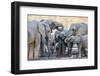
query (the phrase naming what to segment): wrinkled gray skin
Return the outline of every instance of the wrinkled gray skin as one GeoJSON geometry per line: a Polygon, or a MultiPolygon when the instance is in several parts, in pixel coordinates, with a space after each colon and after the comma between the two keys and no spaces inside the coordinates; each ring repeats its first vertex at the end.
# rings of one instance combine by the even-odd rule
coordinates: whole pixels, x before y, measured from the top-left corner
{"type": "Polygon", "coordinates": [[[55,41],[54,34],[51,34],[51,38],[49,44],[50,42],[50,55],[53,55],[55,52],[55,48],[54,44],[55,46],[55,41]]]}
{"type": "Polygon", "coordinates": [[[52,31],[52,30],[56,29],[60,31],[63,31],[64,28],[62,23],[55,21],[54,21],[50,19],[43,19],[39,22],[42,22],[49,25],[51,29],[51,33],[52,31]]]}
{"type": "Polygon", "coordinates": [[[87,24],[83,23],[75,23],[77,24],[72,24],[69,29],[69,36],[72,35],[84,35],[88,34],[88,28],[87,24]]]}
{"type": "MultiPolygon", "coordinates": [[[[70,42],[71,45],[70,45],[71,47],[72,48],[71,44],[72,45],[75,44],[77,44],[79,53],[79,57],[87,56],[86,51],[86,50],[88,47],[88,36],[86,35],[83,35],[79,36],[72,36],[68,37],[70,38],[69,42],[70,42]]],[[[71,49],[71,50],[72,50],[73,49],[71,49]]]]}
{"type": "Polygon", "coordinates": [[[51,33],[53,29],[56,29],[62,31],[63,29],[63,25],[60,23],[55,21],[49,20],[44,20],[38,21],[34,20],[30,22],[28,22],[28,38],[29,52],[29,60],[35,59],[39,59],[39,55],[40,57],[42,53],[44,56],[45,51],[48,51],[49,53],[50,49],[50,43],[51,33]],[[39,50],[42,49],[42,51],[39,50]],[[42,46],[41,44],[42,42],[42,46]]]}
{"type": "Polygon", "coordinates": [[[55,45],[57,56],[57,57],[64,56],[65,56],[66,52],[66,47],[67,45],[64,41],[66,35],[68,31],[69,30],[65,30],[65,28],[62,32],[58,31],[55,32],[55,45]]]}
{"type": "Polygon", "coordinates": [[[45,37],[50,34],[50,30],[51,32],[49,25],[47,24],[45,24],[41,22],[34,20],[29,22],[28,23],[28,38],[29,52],[29,60],[35,59],[39,59],[40,51],[40,47],[41,37],[42,35],[43,48],[44,46],[43,50],[48,50],[46,45],[46,41],[45,37]]]}
{"type": "MultiPolygon", "coordinates": [[[[79,57],[80,57],[83,55],[79,52],[82,52],[83,48],[84,45],[83,44],[84,43],[84,44],[87,43],[85,42],[86,43],[82,42],[80,41],[84,41],[87,40],[87,35],[85,39],[84,36],[88,34],[88,28],[87,24],[83,23],[78,23],[76,24],[72,24],[70,27],[67,35],[65,41],[68,45],[68,56],[71,56],[71,52],[72,50],[73,44],[77,44],[78,46],[79,53],[79,57]],[[81,47],[80,48],[80,46],[81,46],[81,47]]],[[[84,53],[85,55],[85,52],[84,53]]]]}
{"type": "MultiPolygon", "coordinates": [[[[46,40],[47,42],[48,53],[49,54],[45,56],[50,56],[51,52],[52,54],[52,48],[51,50],[52,46],[51,48],[52,44],[52,36],[51,36],[52,30],[56,29],[60,31],[62,31],[64,27],[63,26],[61,23],[54,21],[50,19],[44,19],[39,22],[41,22],[45,24],[48,24],[51,30],[51,33],[49,34],[48,35],[48,39],[46,40]]],[[[43,49],[41,53],[44,57],[45,53],[43,51],[43,49]]],[[[42,49],[42,48],[41,47],[41,49],[42,49]]]]}

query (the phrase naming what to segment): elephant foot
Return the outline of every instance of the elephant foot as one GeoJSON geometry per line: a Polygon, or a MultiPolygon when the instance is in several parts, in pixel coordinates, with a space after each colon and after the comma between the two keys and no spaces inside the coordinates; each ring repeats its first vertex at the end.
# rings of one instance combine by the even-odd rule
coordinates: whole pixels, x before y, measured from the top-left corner
{"type": "Polygon", "coordinates": [[[88,57],[87,53],[85,52],[84,51],[83,57],[88,57]]]}
{"type": "Polygon", "coordinates": [[[82,55],[78,55],[79,58],[82,58],[82,55]]]}
{"type": "Polygon", "coordinates": [[[30,58],[27,60],[31,61],[34,60],[38,60],[40,58],[30,58]]]}
{"type": "Polygon", "coordinates": [[[32,58],[28,58],[29,61],[35,60],[32,58]]]}
{"type": "Polygon", "coordinates": [[[35,58],[32,60],[39,60],[39,58],[35,58]]]}
{"type": "Polygon", "coordinates": [[[71,52],[68,52],[67,55],[69,57],[73,56],[72,55],[71,52]]]}
{"type": "Polygon", "coordinates": [[[79,56],[80,58],[87,57],[87,54],[85,53],[81,53],[79,56]]]}
{"type": "Polygon", "coordinates": [[[68,57],[71,57],[73,55],[71,54],[67,54],[68,57]]]}
{"type": "Polygon", "coordinates": [[[61,56],[59,55],[55,56],[59,58],[61,56]]]}
{"type": "Polygon", "coordinates": [[[28,59],[29,60],[33,60],[33,56],[30,56],[29,54],[28,59]]]}
{"type": "Polygon", "coordinates": [[[63,54],[63,57],[66,57],[66,54],[63,54]]]}
{"type": "Polygon", "coordinates": [[[87,57],[87,55],[85,54],[83,55],[81,56],[83,57],[87,57]]]}
{"type": "Polygon", "coordinates": [[[45,57],[42,55],[40,56],[38,57],[45,57]]]}
{"type": "Polygon", "coordinates": [[[35,56],[34,55],[33,60],[39,60],[40,57],[39,56],[35,56]]]}

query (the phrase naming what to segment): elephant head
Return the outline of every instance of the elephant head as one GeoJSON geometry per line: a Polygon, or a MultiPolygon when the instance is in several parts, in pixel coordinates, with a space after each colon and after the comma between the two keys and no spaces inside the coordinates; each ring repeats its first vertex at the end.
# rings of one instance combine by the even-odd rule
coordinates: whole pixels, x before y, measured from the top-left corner
{"type": "Polygon", "coordinates": [[[63,24],[60,23],[56,21],[54,21],[50,19],[44,20],[44,19],[39,22],[43,22],[47,24],[48,24],[52,32],[53,29],[57,29],[58,31],[62,31],[64,29],[63,24]]]}
{"type": "Polygon", "coordinates": [[[41,50],[43,51],[42,54],[43,55],[44,55],[46,54],[44,53],[49,51],[49,48],[48,48],[51,37],[51,30],[48,24],[43,22],[40,22],[39,25],[39,31],[42,37],[41,36],[42,43],[41,47],[42,46],[41,50]]]}
{"type": "Polygon", "coordinates": [[[73,38],[77,37],[75,36],[87,35],[88,32],[88,28],[87,24],[83,23],[74,23],[76,24],[71,24],[71,25],[68,32],[66,36],[65,42],[73,41],[74,39],[73,38]]]}
{"type": "Polygon", "coordinates": [[[69,34],[72,35],[84,35],[88,34],[88,27],[86,23],[74,23],[76,24],[72,24],[69,29],[69,34]]]}

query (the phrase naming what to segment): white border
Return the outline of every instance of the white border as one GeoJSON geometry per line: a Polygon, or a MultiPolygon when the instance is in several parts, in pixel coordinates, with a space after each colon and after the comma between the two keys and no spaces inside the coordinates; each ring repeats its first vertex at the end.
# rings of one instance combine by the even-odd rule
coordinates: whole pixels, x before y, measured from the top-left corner
{"type": "Polygon", "coordinates": [[[87,66],[93,66],[94,64],[94,11],[86,10],[81,10],[65,9],[50,8],[34,7],[24,7],[26,6],[22,7],[21,5],[20,10],[20,70],[38,69],[51,68],[55,68],[68,67],[72,67],[87,66]],[[74,59],[58,60],[48,60],[32,61],[27,61],[27,14],[48,15],[53,15],[68,16],[87,16],[88,18],[88,59],[74,59]]]}

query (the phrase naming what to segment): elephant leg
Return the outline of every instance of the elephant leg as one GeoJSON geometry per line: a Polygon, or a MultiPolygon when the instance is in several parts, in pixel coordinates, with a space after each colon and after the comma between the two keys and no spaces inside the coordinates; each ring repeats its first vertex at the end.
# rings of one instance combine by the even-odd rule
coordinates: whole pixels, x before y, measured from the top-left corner
{"type": "Polygon", "coordinates": [[[50,43],[50,40],[48,43],[48,50],[49,56],[48,54],[49,57],[53,54],[52,51],[50,43]]]}
{"type": "Polygon", "coordinates": [[[56,46],[56,52],[58,58],[58,56],[59,48],[57,47],[56,46]]]}
{"type": "Polygon", "coordinates": [[[72,53],[72,51],[73,43],[69,43],[71,44],[68,44],[68,54],[67,52],[68,57],[71,57],[72,53]]]}
{"type": "Polygon", "coordinates": [[[84,56],[87,57],[89,56],[86,54],[88,54],[85,48],[84,49],[84,56]]]}
{"type": "Polygon", "coordinates": [[[78,57],[81,58],[82,56],[82,44],[77,44],[78,46],[78,50],[79,54],[78,57]]]}
{"type": "Polygon", "coordinates": [[[62,49],[62,56],[65,56],[66,54],[66,47],[63,41],[62,46],[63,46],[62,49]]]}
{"type": "Polygon", "coordinates": [[[44,45],[44,56],[49,57],[49,51],[47,45],[44,45]]]}
{"type": "Polygon", "coordinates": [[[62,50],[63,47],[60,43],[59,55],[61,58],[63,54],[63,48],[62,50]]]}
{"type": "Polygon", "coordinates": [[[87,56],[85,48],[82,48],[82,57],[87,57],[87,56]]]}
{"type": "Polygon", "coordinates": [[[42,44],[42,40],[40,43],[40,56],[41,58],[43,56],[42,52],[43,54],[42,44]]]}
{"type": "Polygon", "coordinates": [[[60,52],[59,54],[62,58],[63,54],[63,45],[62,40],[60,46],[60,52]]]}
{"type": "Polygon", "coordinates": [[[42,39],[42,46],[41,44],[42,48],[42,56],[45,57],[46,55],[47,50],[48,51],[45,38],[43,35],[41,39],[42,39]]]}
{"type": "Polygon", "coordinates": [[[42,35],[41,37],[40,48],[40,56],[43,57],[44,55],[44,44],[42,40],[42,35]]]}
{"type": "Polygon", "coordinates": [[[28,46],[28,60],[33,60],[34,51],[33,53],[34,49],[34,48],[33,44],[29,45],[28,46]]]}
{"type": "Polygon", "coordinates": [[[81,54],[83,58],[84,56],[84,48],[81,48],[81,54]]]}
{"type": "Polygon", "coordinates": [[[63,55],[65,58],[66,54],[66,47],[64,43],[63,46],[64,44],[63,48],[64,52],[63,50],[63,55]]]}
{"type": "Polygon", "coordinates": [[[62,53],[61,55],[62,51],[61,53],[61,46],[58,50],[58,57],[61,57],[62,53]]]}
{"type": "Polygon", "coordinates": [[[60,47],[56,47],[57,58],[58,57],[60,56],[60,47]]]}
{"type": "Polygon", "coordinates": [[[40,53],[40,35],[38,35],[36,39],[34,51],[34,59],[37,59],[35,60],[39,59],[40,53]]]}

